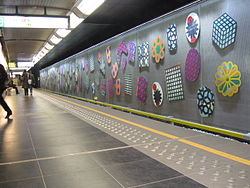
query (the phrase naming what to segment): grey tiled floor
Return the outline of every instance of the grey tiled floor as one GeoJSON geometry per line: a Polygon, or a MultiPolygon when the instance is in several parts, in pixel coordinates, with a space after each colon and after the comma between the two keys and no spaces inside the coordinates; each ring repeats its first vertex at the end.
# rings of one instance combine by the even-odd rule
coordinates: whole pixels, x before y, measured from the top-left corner
{"type": "MultiPolygon", "coordinates": [[[[249,167],[214,155],[205,151],[201,151],[179,142],[110,118],[52,98],[40,92],[34,92],[33,96],[12,95],[6,98],[14,112],[13,120],[7,121],[3,118],[5,114],[1,110],[0,131],[0,187],[45,187],[49,188],[78,187],[98,187],[102,188],[131,187],[167,187],[176,188],[217,187],[222,187],[220,181],[209,181],[209,178],[216,178],[216,172],[227,171],[223,176],[217,175],[222,180],[230,180],[230,169],[237,168],[239,173],[234,172],[234,178],[240,175],[240,181],[233,180],[243,187],[249,188],[249,167]],[[206,178],[201,176],[201,172],[207,174],[206,178]],[[195,158],[198,164],[192,164],[195,158]]],[[[154,128],[176,134],[180,137],[192,139],[199,141],[201,137],[205,138],[209,136],[179,127],[169,127],[160,122],[114,110],[91,104],[72,100],[92,108],[114,114],[119,117],[139,122],[148,126],[154,124],[154,128]]],[[[240,152],[245,157],[250,157],[246,152],[240,152]]],[[[235,147],[242,144],[233,142],[235,147]]],[[[222,139],[216,142],[224,143],[222,139]]],[[[235,187],[240,187],[235,184],[231,183],[235,187]]],[[[245,149],[250,147],[245,145],[245,149]]]]}

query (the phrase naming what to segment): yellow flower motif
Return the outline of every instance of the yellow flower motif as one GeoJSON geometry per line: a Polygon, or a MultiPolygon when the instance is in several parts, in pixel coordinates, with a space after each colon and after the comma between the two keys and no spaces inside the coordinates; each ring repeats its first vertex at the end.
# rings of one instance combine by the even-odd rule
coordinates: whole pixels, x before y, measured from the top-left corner
{"type": "Polygon", "coordinates": [[[215,75],[215,85],[217,86],[218,92],[219,92],[224,96],[232,96],[237,93],[238,93],[238,90],[241,85],[241,73],[238,69],[238,66],[235,64],[231,62],[223,62],[219,67],[218,65],[217,71],[215,75]]]}
{"type": "Polygon", "coordinates": [[[152,53],[152,57],[155,58],[156,63],[159,63],[161,59],[163,59],[165,55],[165,45],[163,41],[162,42],[159,36],[158,36],[156,40],[153,41],[152,53]]]}

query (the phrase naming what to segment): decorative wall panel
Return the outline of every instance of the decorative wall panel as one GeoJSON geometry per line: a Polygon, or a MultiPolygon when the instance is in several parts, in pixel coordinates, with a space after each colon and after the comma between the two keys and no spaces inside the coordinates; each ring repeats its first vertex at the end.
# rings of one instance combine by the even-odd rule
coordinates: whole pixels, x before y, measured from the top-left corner
{"type": "Polygon", "coordinates": [[[146,78],[142,76],[141,75],[138,79],[137,85],[137,89],[136,94],[137,98],[141,101],[141,103],[145,104],[147,99],[147,88],[148,82],[146,78]]]}
{"type": "Polygon", "coordinates": [[[167,30],[167,34],[168,46],[169,51],[172,51],[177,50],[177,29],[176,24],[173,24],[169,26],[167,30]]]}
{"type": "Polygon", "coordinates": [[[229,61],[230,62],[223,62],[219,67],[218,65],[217,71],[215,75],[215,85],[217,86],[218,92],[222,94],[224,96],[232,96],[237,93],[238,93],[239,89],[239,88],[241,85],[241,73],[238,69],[238,66],[235,64],[229,61]]]}
{"type": "Polygon", "coordinates": [[[205,86],[201,86],[203,87],[200,87],[197,93],[197,103],[198,107],[201,117],[208,117],[213,114],[214,108],[215,99],[214,101],[214,95],[210,89],[205,86]]]}
{"type": "Polygon", "coordinates": [[[237,27],[237,22],[226,13],[224,13],[224,14],[214,21],[213,26],[212,39],[214,43],[222,49],[226,48],[227,47],[235,42],[237,27]]]}
{"type": "Polygon", "coordinates": [[[201,67],[201,63],[200,56],[199,52],[195,49],[190,49],[187,56],[185,66],[185,76],[187,80],[192,82],[196,81],[199,75],[201,67]]]}
{"type": "Polygon", "coordinates": [[[138,64],[140,68],[147,67],[149,67],[149,43],[147,42],[145,42],[141,44],[138,47],[138,64]]]}
{"type": "Polygon", "coordinates": [[[164,60],[165,54],[165,47],[164,40],[163,42],[159,36],[158,36],[156,40],[153,41],[152,53],[152,57],[153,57],[156,63],[159,63],[163,58],[164,60]]]}
{"type": "Polygon", "coordinates": [[[189,42],[191,43],[195,43],[197,40],[199,35],[200,29],[200,23],[199,18],[197,14],[193,12],[189,14],[186,19],[186,27],[185,25],[186,36],[189,42]]]}
{"type": "Polygon", "coordinates": [[[132,74],[126,74],[124,77],[125,84],[124,89],[124,93],[128,95],[132,95],[132,74]]]}
{"type": "Polygon", "coordinates": [[[163,101],[163,92],[161,87],[159,83],[158,82],[154,82],[152,85],[152,97],[154,105],[157,107],[161,106],[163,101]]]}
{"type": "Polygon", "coordinates": [[[179,65],[172,67],[165,70],[166,82],[167,93],[168,99],[169,101],[173,101],[180,100],[184,99],[184,95],[183,86],[182,82],[181,69],[179,65]]]}

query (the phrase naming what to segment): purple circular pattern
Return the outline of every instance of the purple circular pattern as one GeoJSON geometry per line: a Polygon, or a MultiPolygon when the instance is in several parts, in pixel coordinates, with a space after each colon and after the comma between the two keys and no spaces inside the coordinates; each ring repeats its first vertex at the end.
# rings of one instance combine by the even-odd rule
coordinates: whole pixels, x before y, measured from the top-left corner
{"type": "Polygon", "coordinates": [[[196,81],[199,75],[201,66],[200,56],[199,52],[195,49],[190,49],[187,56],[186,60],[185,69],[185,76],[187,80],[192,82],[196,81]]]}
{"type": "Polygon", "coordinates": [[[138,99],[144,104],[146,103],[147,97],[147,86],[148,82],[145,77],[141,76],[138,79],[137,86],[137,90],[136,94],[138,99]]]}

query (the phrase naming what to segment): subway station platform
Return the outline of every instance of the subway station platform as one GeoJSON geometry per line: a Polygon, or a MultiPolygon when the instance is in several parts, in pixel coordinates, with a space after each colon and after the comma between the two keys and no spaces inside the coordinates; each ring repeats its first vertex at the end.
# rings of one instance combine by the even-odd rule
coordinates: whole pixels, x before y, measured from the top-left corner
{"type": "Polygon", "coordinates": [[[17,95],[13,94],[4,98],[13,110],[13,115],[10,120],[4,119],[5,113],[1,107],[0,132],[0,188],[16,187],[21,188],[117,188],[121,187],[160,188],[200,188],[204,187],[219,188],[250,188],[250,144],[210,134],[173,125],[106,107],[42,91],[36,90],[32,96],[17,95]]]}

